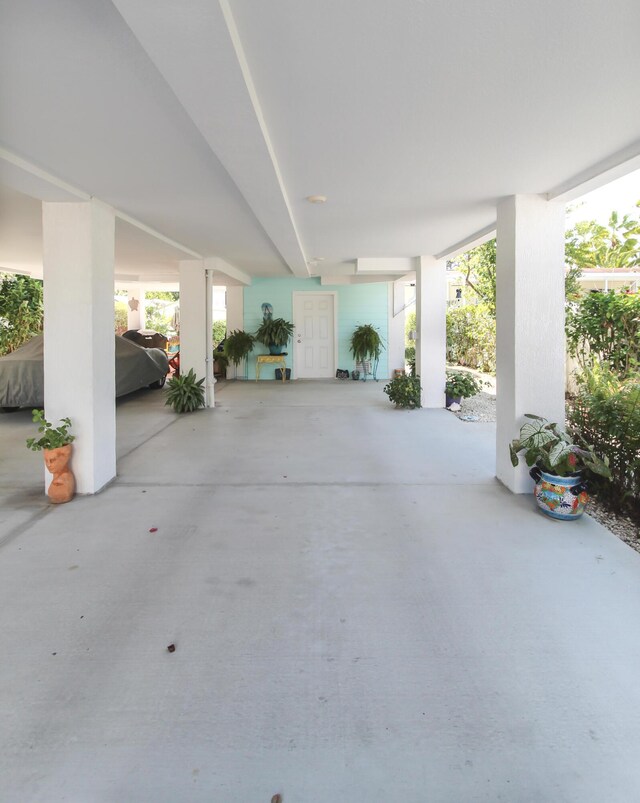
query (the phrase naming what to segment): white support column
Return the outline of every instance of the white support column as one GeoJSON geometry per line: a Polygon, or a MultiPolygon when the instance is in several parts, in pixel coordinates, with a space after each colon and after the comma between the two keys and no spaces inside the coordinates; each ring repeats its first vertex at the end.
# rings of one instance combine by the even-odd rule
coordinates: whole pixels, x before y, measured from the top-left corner
{"type": "Polygon", "coordinates": [[[211,332],[206,333],[207,314],[206,309],[206,272],[203,260],[186,260],[179,263],[180,299],[180,369],[182,375],[193,369],[198,379],[206,377],[207,343],[211,351],[211,332]]]}
{"type": "Polygon", "coordinates": [[[214,374],[213,340],[212,341],[213,323],[212,311],[213,295],[213,270],[205,269],[205,311],[206,355],[205,359],[206,365],[205,396],[206,407],[215,407],[215,399],[214,386],[216,382],[214,374]]]}
{"type": "Polygon", "coordinates": [[[538,414],[564,426],[565,348],[564,317],[564,205],[557,202],[550,202],[538,195],[517,195],[505,199],[498,205],[497,226],[497,417],[496,462],[498,479],[515,493],[530,492],[532,485],[526,466],[522,464],[515,470],[511,465],[508,448],[510,441],[518,435],[525,413],[538,414]]]}
{"type": "MultiPolygon", "coordinates": [[[[227,286],[226,291],[227,334],[233,331],[244,329],[244,311],[243,307],[244,287],[240,286],[227,286]]],[[[230,362],[227,371],[227,378],[238,378],[239,375],[244,377],[244,367],[241,363],[237,368],[230,362]]]]}
{"type": "Polygon", "coordinates": [[[445,403],[446,361],[446,261],[430,256],[417,257],[416,272],[416,319],[417,325],[416,348],[416,374],[421,377],[422,393],[422,406],[429,408],[443,408],[445,403]]]}
{"type": "Polygon", "coordinates": [[[78,492],[90,494],[98,491],[114,478],[116,473],[115,373],[114,308],[114,245],[115,221],[113,209],[97,201],[76,203],[43,202],[44,336],[44,367],[46,418],[56,424],[61,417],[72,419],[72,432],[75,436],[72,464],[78,492]]]}
{"type": "Polygon", "coordinates": [[[388,315],[389,319],[387,352],[388,356],[388,367],[389,377],[392,378],[395,369],[404,369],[405,363],[405,324],[404,291],[406,281],[405,278],[388,283],[389,297],[389,308],[388,315]]]}
{"type": "Polygon", "coordinates": [[[128,308],[127,315],[128,321],[127,325],[129,330],[146,329],[146,314],[145,287],[139,283],[132,283],[126,286],[128,298],[127,304],[128,308]]]}

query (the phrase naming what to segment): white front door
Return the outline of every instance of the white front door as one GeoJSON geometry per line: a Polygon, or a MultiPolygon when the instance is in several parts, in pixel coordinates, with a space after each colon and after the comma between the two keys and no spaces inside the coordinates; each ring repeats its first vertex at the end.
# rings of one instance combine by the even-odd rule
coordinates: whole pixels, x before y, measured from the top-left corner
{"type": "Polygon", "coordinates": [[[335,368],[334,293],[294,293],[293,303],[294,319],[294,366],[296,378],[327,378],[335,376],[335,368]]]}

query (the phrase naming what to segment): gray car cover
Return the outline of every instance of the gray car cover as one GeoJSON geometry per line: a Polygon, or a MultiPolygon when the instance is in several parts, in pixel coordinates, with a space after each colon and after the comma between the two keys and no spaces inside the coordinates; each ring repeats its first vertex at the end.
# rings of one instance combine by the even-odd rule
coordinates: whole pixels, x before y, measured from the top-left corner
{"type": "MultiPolygon", "coordinates": [[[[0,407],[44,406],[43,336],[39,335],[33,338],[15,351],[0,358],[0,407]]],[[[119,397],[164,379],[169,369],[167,356],[160,348],[145,349],[119,336],[115,336],[116,396],[119,397]]]]}

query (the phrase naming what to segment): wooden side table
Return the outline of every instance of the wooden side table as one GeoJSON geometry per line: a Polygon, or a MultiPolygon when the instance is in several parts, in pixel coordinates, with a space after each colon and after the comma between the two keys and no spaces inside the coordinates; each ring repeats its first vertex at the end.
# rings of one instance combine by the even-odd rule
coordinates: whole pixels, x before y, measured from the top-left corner
{"type": "Polygon", "coordinates": [[[281,365],[282,381],[286,382],[286,353],[278,355],[258,355],[256,359],[256,381],[258,381],[260,377],[260,373],[262,365],[269,364],[281,365]]]}

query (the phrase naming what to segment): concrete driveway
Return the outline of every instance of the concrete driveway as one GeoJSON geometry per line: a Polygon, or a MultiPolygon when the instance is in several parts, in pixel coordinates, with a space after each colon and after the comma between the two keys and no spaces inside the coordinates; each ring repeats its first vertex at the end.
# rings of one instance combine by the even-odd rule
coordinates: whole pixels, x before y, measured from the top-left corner
{"type": "Polygon", "coordinates": [[[0,415],[0,614],[3,658],[0,664],[0,799],[5,803],[38,801],[174,803],[180,801],[267,803],[279,792],[285,803],[466,803],[470,801],[628,803],[640,798],[640,556],[588,517],[569,525],[545,519],[533,509],[532,498],[512,496],[493,479],[494,425],[464,423],[445,411],[395,411],[376,383],[237,383],[217,387],[218,408],[176,418],[163,404],[162,394],[140,393],[118,405],[119,477],[104,493],[54,508],[42,497],[40,456],[21,448],[31,428],[28,414],[0,415]]]}

